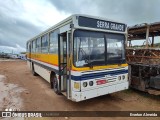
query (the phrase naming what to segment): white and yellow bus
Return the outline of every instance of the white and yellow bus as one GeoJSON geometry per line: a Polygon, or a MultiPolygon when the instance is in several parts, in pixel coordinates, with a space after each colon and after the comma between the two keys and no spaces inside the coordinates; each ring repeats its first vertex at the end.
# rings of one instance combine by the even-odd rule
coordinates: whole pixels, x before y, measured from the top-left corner
{"type": "Polygon", "coordinates": [[[128,66],[125,59],[125,44],[127,32],[126,25],[122,23],[109,20],[103,18],[90,16],[86,15],[73,15],[31,39],[27,43],[27,62],[29,66],[32,71],[33,75],[39,74],[41,76],[50,83],[51,87],[56,94],[63,94],[69,99],[76,102],[112,93],[123,90],[128,89],[129,84],[128,79],[128,66]]]}

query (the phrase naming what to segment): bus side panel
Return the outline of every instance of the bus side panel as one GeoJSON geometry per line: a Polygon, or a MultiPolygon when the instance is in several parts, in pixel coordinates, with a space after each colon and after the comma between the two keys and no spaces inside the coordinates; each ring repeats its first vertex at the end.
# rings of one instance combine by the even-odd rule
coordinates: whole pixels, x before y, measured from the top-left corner
{"type": "Polygon", "coordinates": [[[36,73],[37,73],[47,81],[50,83],[50,71],[46,70],[46,69],[41,67],[38,65],[34,64],[34,69],[36,73]]]}
{"type": "Polygon", "coordinates": [[[27,61],[27,65],[30,70],[32,69],[31,63],[28,59],[27,61]]]}

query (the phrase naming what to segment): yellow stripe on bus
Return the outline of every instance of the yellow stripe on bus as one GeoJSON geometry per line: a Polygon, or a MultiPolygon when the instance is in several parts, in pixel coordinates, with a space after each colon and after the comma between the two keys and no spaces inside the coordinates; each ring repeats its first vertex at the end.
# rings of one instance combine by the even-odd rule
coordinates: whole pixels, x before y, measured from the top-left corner
{"type": "Polygon", "coordinates": [[[27,57],[33,59],[43,62],[54,65],[58,66],[58,55],[56,54],[50,54],[46,53],[48,54],[43,53],[45,54],[39,53],[31,53],[31,58],[28,53],[27,56],[27,57]]]}
{"type": "MultiPolygon", "coordinates": [[[[32,53],[31,56],[32,59],[39,60],[39,61],[47,63],[53,65],[58,66],[58,55],[56,54],[47,54],[43,53],[45,54],[40,53],[42,54],[38,53],[32,53]]],[[[94,70],[105,69],[109,69],[109,68],[113,69],[117,68],[126,67],[129,65],[127,64],[115,65],[111,65],[97,66],[92,67],[94,68],[87,67],[83,67],[79,68],[75,67],[72,63],[71,69],[74,71],[85,71],[94,70]]],[[[29,57],[29,55],[27,52],[27,57],[29,57]]]]}

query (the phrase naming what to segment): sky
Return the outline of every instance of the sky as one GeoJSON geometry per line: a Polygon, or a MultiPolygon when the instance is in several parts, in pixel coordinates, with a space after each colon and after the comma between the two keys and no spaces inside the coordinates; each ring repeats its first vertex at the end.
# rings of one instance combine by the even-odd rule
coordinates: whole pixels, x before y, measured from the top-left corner
{"type": "MultiPolygon", "coordinates": [[[[160,17],[159,13],[160,9],[159,4],[160,6],[160,0],[1,0],[0,5],[0,52],[22,52],[26,50],[26,41],[57,23],[68,17],[73,14],[86,14],[94,16],[98,16],[118,21],[125,23],[129,26],[142,23],[147,23],[160,22],[160,17]]],[[[158,38],[155,42],[160,42],[158,38]]]]}

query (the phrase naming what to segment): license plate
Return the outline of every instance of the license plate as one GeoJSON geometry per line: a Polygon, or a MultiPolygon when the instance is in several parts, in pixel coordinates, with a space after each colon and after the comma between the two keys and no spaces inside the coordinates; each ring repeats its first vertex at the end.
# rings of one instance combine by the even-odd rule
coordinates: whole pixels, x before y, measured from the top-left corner
{"type": "Polygon", "coordinates": [[[96,81],[97,85],[106,84],[107,82],[107,80],[98,80],[96,81]]]}

